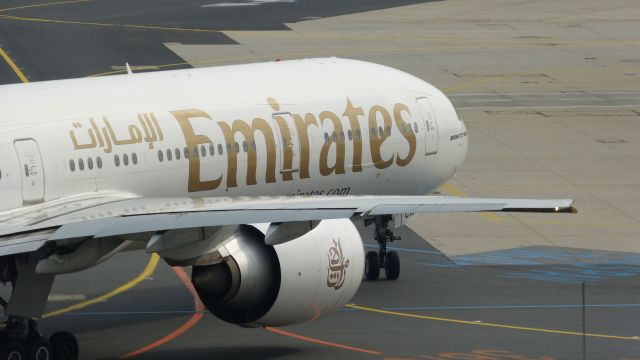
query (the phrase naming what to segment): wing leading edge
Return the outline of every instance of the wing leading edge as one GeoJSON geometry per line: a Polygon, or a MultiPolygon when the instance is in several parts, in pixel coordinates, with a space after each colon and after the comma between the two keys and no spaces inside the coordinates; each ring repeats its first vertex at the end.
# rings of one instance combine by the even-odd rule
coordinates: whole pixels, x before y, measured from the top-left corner
{"type": "Polygon", "coordinates": [[[15,253],[37,250],[44,242],[87,237],[104,237],[174,229],[241,224],[319,220],[390,214],[504,211],[551,212],[574,212],[572,199],[549,199],[545,200],[525,199],[473,198],[446,196],[345,196],[245,197],[211,198],[206,197],[182,198],[140,198],[106,195],[72,199],[73,206],[59,206],[65,201],[57,200],[55,206],[45,203],[22,210],[19,216],[0,216],[0,256],[15,253]]]}

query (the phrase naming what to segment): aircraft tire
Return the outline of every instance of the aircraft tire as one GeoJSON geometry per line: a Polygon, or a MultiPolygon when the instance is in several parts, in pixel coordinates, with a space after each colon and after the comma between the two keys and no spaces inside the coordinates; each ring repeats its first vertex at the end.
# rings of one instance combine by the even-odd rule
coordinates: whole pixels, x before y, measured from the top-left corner
{"type": "Polygon", "coordinates": [[[26,354],[24,346],[19,342],[10,340],[0,344],[0,360],[26,360],[26,354]]]}
{"type": "Polygon", "coordinates": [[[27,341],[27,349],[26,354],[28,360],[53,360],[53,355],[51,345],[47,339],[43,337],[39,336],[35,336],[27,341]]]}
{"type": "Polygon", "coordinates": [[[395,280],[399,278],[400,272],[400,260],[397,252],[393,251],[388,251],[385,257],[385,275],[388,280],[395,280]]]}
{"type": "Polygon", "coordinates": [[[79,356],[79,348],[78,343],[74,335],[68,332],[55,332],[50,338],[50,341],[53,352],[52,360],[78,360],[79,356]]]}
{"type": "Polygon", "coordinates": [[[373,251],[369,251],[366,255],[365,260],[365,276],[367,280],[373,281],[378,280],[380,272],[380,265],[379,256],[377,252],[373,251]]]}

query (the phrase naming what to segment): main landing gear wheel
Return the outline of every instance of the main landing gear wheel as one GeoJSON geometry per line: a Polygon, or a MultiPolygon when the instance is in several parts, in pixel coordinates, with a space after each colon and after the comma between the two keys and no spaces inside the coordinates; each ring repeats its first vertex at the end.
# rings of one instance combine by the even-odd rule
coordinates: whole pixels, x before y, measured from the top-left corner
{"type": "Polygon", "coordinates": [[[4,342],[0,345],[0,360],[26,360],[26,355],[24,347],[20,343],[16,341],[11,340],[4,342]]]}
{"type": "Polygon", "coordinates": [[[370,251],[366,253],[365,264],[365,275],[367,279],[371,281],[378,280],[380,272],[380,267],[381,269],[378,253],[374,251],[370,251]]]}
{"type": "Polygon", "coordinates": [[[16,316],[12,316],[0,324],[0,360],[78,360],[78,356],[79,352],[77,340],[71,333],[65,332],[58,332],[53,334],[49,340],[38,331],[36,321],[16,316]]]}
{"type": "Polygon", "coordinates": [[[365,275],[367,280],[377,280],[379,277],[380,269],[384,268],[385,273],[387,280],[397,280],[400,274],[400,260],[396,251],[387,251],[387,243],[402,239],[398,236],[395,236],[393,232],[389,227],[389,223],[392,218],[390,215],[381,215],[368,220],[365,224],[375,223],[375,240],[378,242],[379,248],[378,252],[371,251],[366,254],[365,263],[365,275]]]}
{"type": "Polygon", "coordinates": [[[76,339],[74,335],[68,332],[56,332],[50,337],[50,341],[53,352],[53,360],[78,360],[79,354],[79,347],[76,339]]]}
{"type": "Polygon", "coordinates": [[[389,280],[395,280],[399,278],[400,272],[400,260],[397,252],[393,251],[388,251],[385,257],[385,262],[384,266],[386,278],[389,280]]]}
{"type": "Polygon", "coordinates": [[[27,341],[27,358],[30,360],[52,360],[52,352],[51,345],[48,340],[44,337],[40,336],[34,336],[33,338],[27,341]]]}

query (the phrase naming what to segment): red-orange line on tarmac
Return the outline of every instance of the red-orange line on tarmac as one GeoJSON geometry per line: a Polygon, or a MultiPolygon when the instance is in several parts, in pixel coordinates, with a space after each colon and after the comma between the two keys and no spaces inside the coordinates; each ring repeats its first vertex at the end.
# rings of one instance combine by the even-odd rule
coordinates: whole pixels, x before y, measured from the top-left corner
{"type": "Polygon", "coordinates": [[[294,333],[271,327],[264,327],[265,330],[281,335],[321,345],[342,349],[357,352],[364,353],[372,355],[382,355],[383,353],[378,351],[360,348],[337,343],[326,341],[305,336],[294,333]]]}
{"type": "Polygon", "coordinates": [[[132,358],[156,348],[173,340],[184,334],[187,331],[197,324],[203,317],[204,306],[201,301],[187,275],[181,267],[172,267],[172,269],[177,276],[188,289],[194,298],[196,311],[190,319],[180,327],[166,336],[152,343],[141,348],[128,353],[119,357],[119,359],[127,359],[132,358]]]}

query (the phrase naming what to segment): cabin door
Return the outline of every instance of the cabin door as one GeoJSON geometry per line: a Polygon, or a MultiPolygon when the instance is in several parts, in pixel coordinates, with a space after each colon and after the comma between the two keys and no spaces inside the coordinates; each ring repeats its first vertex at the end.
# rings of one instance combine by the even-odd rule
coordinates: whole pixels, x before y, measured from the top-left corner
{"type": "Polygon", "coordinates": [[[431,105],[428,98],[419,98],[415,101],[417,101],[421,116],[423,120],[425,125],[426,135],[426,145],[425,154],[430,155],[437,154],[439,145],[438,129],[437,124],[437,120],[435,114],[431,105]]]}
{"type": "Polygon", "coordinates": [[[45,189],[43,164],[40,152],[37,143],[32,139],[14,141],[14,145],[17,153],[21,171],[22,183],[22,198],[24,204],[43,202],[45,189]]]}
{"type": "Polygon", "coordinates": [[[280,172],[282,175],[283,180],[292,180],[293,174],[299,172],[300,156],[300,142],[298,134],[292,114],[287,112],[282,112],[273,114],[273,118],[276,123],[276,127],[279,139],[280,150],[278,152],[280,159],[280,172]]]}

